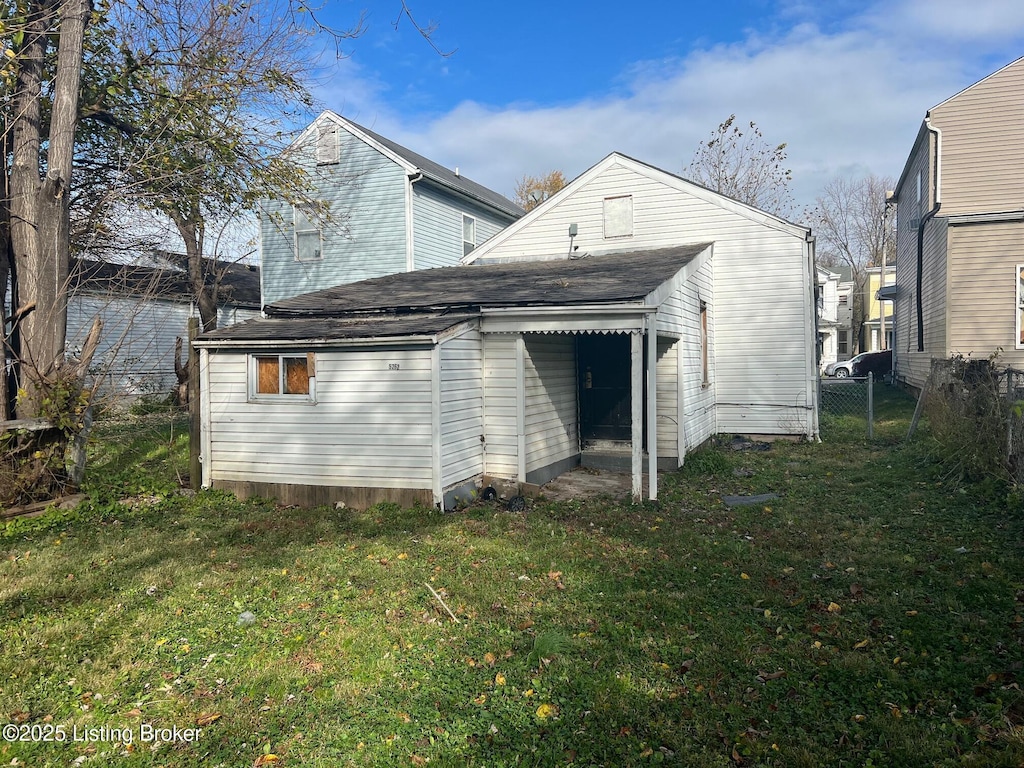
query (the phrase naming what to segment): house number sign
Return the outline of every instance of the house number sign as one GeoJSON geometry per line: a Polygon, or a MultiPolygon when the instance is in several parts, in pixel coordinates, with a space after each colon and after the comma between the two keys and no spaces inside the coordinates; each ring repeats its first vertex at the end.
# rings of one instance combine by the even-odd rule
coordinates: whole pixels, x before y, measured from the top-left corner
{"type": "Polygon", "coordinates": [[[389,363],[388,368],[388,370],[395,371],[396,371],[400,370],[400,364],[398,363],[389,363]]]}

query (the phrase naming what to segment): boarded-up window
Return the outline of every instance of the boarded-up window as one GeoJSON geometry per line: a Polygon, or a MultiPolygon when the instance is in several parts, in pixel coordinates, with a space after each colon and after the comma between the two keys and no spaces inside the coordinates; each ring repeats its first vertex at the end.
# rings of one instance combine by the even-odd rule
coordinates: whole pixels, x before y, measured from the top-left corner
{"type": "Polygon", "coordinates": [[[317,144],[317,165],[333,164],[338,163],[340,154],[339,149],[339,128],[331,122],[320,126],[318,131],[317,144]]]}
{"type": "Polygon", "coordinates": [[[707,305],[705,301],[700,301],[700,343],[702,367],[702,386],[708,386],[710,382],[709,373],[708,327],[708,320],[707,305]]]}
{"type": "Polygon", "coordinates": [[[303,262],[319,260],[322,258],[322,232],[318,221],[315,216],[298,207],[294,207],[295,240],[295,256],[297,261],[303,262]]]}
{"type": "Polygon", "coordinates": [[[633,232],[633,202],[631,195],[604,198],[604,238],[614,238],[632,236],[633,232]]]}
{"type": "Polygon", "coordinates": [[[301,356],[277,355],[254,355],[251,370],[255,380],[251,390],[253,396],[257,398],[271,396],[297,396],[303,399],[312,399],[312,390],[311,386],[315,372],[313,366],[312,354],[301,356]]]}

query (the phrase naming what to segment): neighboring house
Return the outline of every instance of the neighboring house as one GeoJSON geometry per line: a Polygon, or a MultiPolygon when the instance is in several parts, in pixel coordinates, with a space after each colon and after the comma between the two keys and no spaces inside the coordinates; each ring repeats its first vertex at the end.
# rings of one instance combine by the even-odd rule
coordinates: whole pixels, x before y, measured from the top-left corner
{"type": "MultiPolygon", "coordinates": [[[[87,260],[74,260],[72,264],[68,311],[67,347],[72,352],[82,344],[96,316],[103,322],[101,340],[91,367],[94,373],[103,379],[101,392],[116,396],[137,396],[147,394],[169,394],[177,381],[174,366],[175,343],[178,336],[187,339],[187,318],[199,315],[192,303],[187,274],[175,260],[160,256],[152,261],[163,266],[139,266],[87,260]]],[[[223,275],[219,289],[218,324],[222,327],[260,315],[259,269],[251,265],[222,263],[215,266],[223,275]]],[[[187,345],[181,355],[187,356],[187,345]]]]}
{"type": "Polygon", "coordinates": [[[894,194],[897,205],[897,279],[895,291],[895,319],[894,362],[896,375],[915,388],[924,386],[933,359],[962,354],[984,359],[998,352],[1002,363],[1024,368],[1024,142],[1024,59],[1019,59],[927,111],[894,194]]]}
{"type": "Polygon", "coordinates": [[[827,365],[838,361],[838,338],[840,330],[839,315],[839,294],[840,274],[819,267],[817,274],[818,351],[819,371],[823,371],[827,365]]]}
{"type": "Polygon", "coordinates": [[[308,173],[314,184],[313,197],[330,212],[326,219],[315,211],[278,200],[264,201],[260,215],[263,304],[270,304],[293,296],[387,274],[458,264],[463,256],[523,214],[519,205],[463,176],[458,169],[450,170],[330,111],[325,111],[303,132],[288,151],[289,159],[308,173]]]}
{"type": "Polygon", "coordinates": [[[853,312],[855,283],[852,268],[847,265],[831,268],[833,272],[839,275],[837,289],[837,295],[838,301],[836,339],[837,347],[837,361],[842,361],[852,358],[857,352],[856,346],[857,337],[853,330],[853,312]]]}
{"type": "Polygon", "coordinates": [[[885,277],[882,281],[882,267],[868,267],[865,271],[866,276],[863,301],[865,312],[863,327],[863,340],[861,351],[872,352],[892,348],[894,331],[893,306],[890,293],[890,300],[878,297],[881,288],[894,286],[896,279],[896,265],[887,265],[885,269],[885,277]],[[885,313],[883,317],[882,311],[884,307],[885,313]]]}
{"type": "Polygon", "coordinates": [[[203,484],[244,494],[270,495],[290,503],[367,505],[384,500],[449,506],[491,480],[539,484],[579,464],[589,451],[620,451],[632,473],[634,498],[642,496],[642,472],[646,464],[648,498],[657,498],[658,466],[680,466],[688,452],[716,433],[817,436],[814,246],[810,231],[622,155],[612,154],[471,254],[472,265],[390,275],[268,304],[266,317],[201,336],[203,484]]]}

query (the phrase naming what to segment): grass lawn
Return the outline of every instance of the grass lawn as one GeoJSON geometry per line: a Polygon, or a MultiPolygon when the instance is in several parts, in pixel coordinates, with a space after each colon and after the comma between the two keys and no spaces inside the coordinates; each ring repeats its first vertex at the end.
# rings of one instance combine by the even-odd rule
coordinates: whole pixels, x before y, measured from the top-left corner
{"type": "Polygon", "coordinates": [[[950,486],[928,457],[926,432],[910,446],[902,444],[914,403],[883,388],[874,441],[852,420],[825,418],[823,444],[776,443],[767,451],[708,450],[689,456],[685,469],[665,476],[659,506],[607,498],[555,504],[537,500],[522,514],[490,502],[456,513],[379,506],[367,512],[287,509],[212,492],[175,494],[176,473],[187,465],[180,425],[107,424],[95,449],[87,504],[75,512],[8,524],[0,540],[0,722],[21,725],[16,735],[66,737],[66,742],[0,741],[0,765],[53,766],[635,765],[752,766],[1017,766],[1024,764],[1024,558],[1024,516],[987,487],[950,486]],[[722,495],[774,492],[780,499],[729,510],[722,495]],[[146,729],[179,728],[159,741],[146,729]]]}

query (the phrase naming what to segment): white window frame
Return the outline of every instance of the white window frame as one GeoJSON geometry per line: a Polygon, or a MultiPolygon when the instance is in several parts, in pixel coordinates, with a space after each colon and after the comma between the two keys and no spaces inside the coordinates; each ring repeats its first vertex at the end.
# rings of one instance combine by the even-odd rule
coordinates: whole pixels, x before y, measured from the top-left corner
{"type": "Polygon", "coordinates": [[[603,235],[605,239],[618,239],[632,237],[634,233],[634,217],[633,196],[629,194],[604,198],[603,209],[603,235]]]}
{"type": "Polygon", "coordinates": [[[296,262],[314,262],[323,260],[323,232],[318,220],[307,212],[298,206],[293,206],[293,215],[294,233],[293,238],[293,253],[296,262]],[[301,238],[307,238],[315,233],[318,240],[318,245],[315,256],[304,258],[300,246],[301,238]]]}
{"type": "Polygon", "coordinates": [[[477,246],[477,222],[476,218],[467,214],[463,214],[462,221],[463,256],[465,256],[472,252],[477,246]],[[471,230],[471,239],[467,239],[467,225],[471,230]]]}
{"type": "Polygon", "coordinates": [[[1015,348],[1019,350],[1024,348],[1021,335],[1024,330],[1024,319],[1022,319],[1022,313],[1024,313],[1024,285],[1021,284],[1024,279],[1024,264],[1020,263],[1016,265],[1016,273],[1015,277],[1016,283],[1016,310],[1015,333],[1015,348]]]}
{"type": "Polygon", "coordinates": [[[304,404],[316,404],[316,395],[315,356],[313,352],[305,353],[295,353],[258,352],[249,354],[247,363],[248,397],[248,402],[258,402],[304,404]],[[302,360],[306,366],[308,381],[308,393],[290,393],[284,392],[286,381],[286,360],[302,360]],[[258,360],[267,358],[276,358],[278,362],[278,393],[262,393],[258,392],[259,375],[258,370],[258,360]]]}

